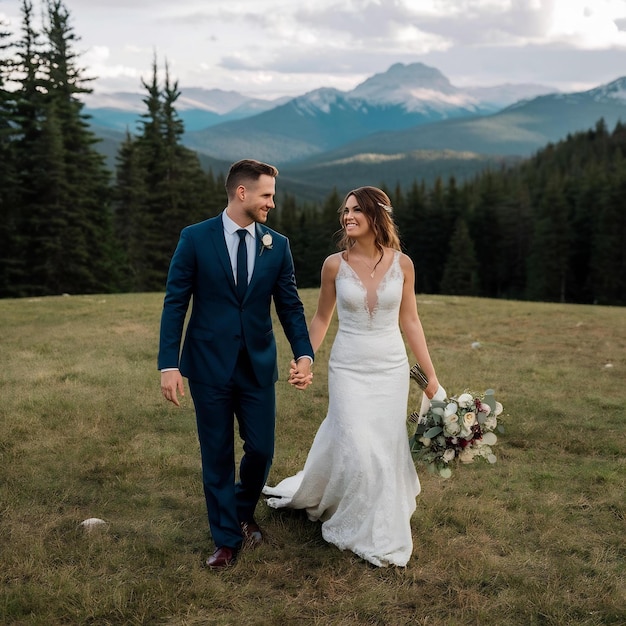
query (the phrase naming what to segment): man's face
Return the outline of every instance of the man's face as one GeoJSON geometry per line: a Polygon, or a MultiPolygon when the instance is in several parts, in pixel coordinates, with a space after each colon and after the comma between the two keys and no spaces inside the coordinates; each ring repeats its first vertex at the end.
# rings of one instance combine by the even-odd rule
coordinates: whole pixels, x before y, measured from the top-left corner
{"type": "Polygon", "coordinates": [[[247,217],[254,222],[265,223],[270,210],[275,207],[274,201],[275,191],[275,178],[268,175],[261,175],[257,181],[251,181],[245,185],[244,212],[247,217]]]}

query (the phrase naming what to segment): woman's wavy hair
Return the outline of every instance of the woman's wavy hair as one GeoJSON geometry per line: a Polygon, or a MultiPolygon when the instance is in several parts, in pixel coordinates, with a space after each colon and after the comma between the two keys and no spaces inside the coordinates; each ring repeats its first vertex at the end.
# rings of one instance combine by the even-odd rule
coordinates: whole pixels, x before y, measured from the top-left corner
{"type": "Polygon", "coordinates": [[[391,201],[385,192],[378,188],[370,186],[363,186],[347,193],[338,211],[340,218],[341,229],[338,233],[338,247],[343,250],[349,250],[355,243],[346,233],[343,220],[343,213],[349,197],[354,196],[362,212],[365,216],[375,236],[375,245],[382,252],[383,247],[388,247],[399,251],[401,247],[396,225],[393,219],[391,201]]]}

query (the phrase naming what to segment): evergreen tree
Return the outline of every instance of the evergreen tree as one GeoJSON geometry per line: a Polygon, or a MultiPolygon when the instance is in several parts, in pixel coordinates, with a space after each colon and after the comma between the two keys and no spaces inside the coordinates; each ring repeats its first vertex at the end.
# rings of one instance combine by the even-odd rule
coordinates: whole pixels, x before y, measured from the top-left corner
{"type": "Polygon", "coordinates": [[[209,168],[205,176],[208,197],[207,204],[204,208],[203,219],[218,215],[227,205],[228,201],[225,186],[225,177],[221,172],[216,178],[211,168],[209,168]]]}
{"type": "Polygon", "coordinates": [[[477,197],[470,218],[469,228],[472,240],[477,242],[476,253],[480,286],[480,295],[487,297],[498,297],[501,287],[498,282],[499,248],[501,241],[501,235],[497,215],[498,208],[503,201],[505,195],[502,185],[502,177],[488,170],[481,178],[477,190],[477,197]]]}
{"type": "Polygon", "coordinates": [[[337,234],[340,228],[338,209],[343,199],[339,194],[336,188],[333,189],[319,209],[312,209],[302,212],[304,219],[300,221],[296,236],[298,257],[294,258],[297,274],[299,287],[318,287],[320,283],[320,273],[324,259],[330,254],[337,251],[337,234]]]}
{"type": "Polygon", "coordinates": [[[33,241],[45,227],[45,211],[39,206],[39,199],[46,190],[46,171],[43,160],[45,151],[40,144],[43,133],[43,121],[45,117],[45,88],[41,77],[43,64],[41,35],[33,26],[33,6],[29,0],[21,0],[22,24],[21,36],[16,42],[13,63],[13,80],[18,86],[14,92],[13,143],[16,183],[10,220],[16,225],[9,250],[12,261],[12,280],[3,295],[16,296],[40,294],[40,281],[32,279],[40,264],[36,258],[28,258],[39,254],[32,247],[37,244],[33,241]]]}
{"type": "Polygon", "coordinates": [[[424,257],[422,252],[426,244],[425,229],[425,222],[427,218],[427,203],[425,186],[423,182],[419,184],[415,181],[406,196],[403,204],[399,207],[394,207],[394,216],[398,229],[403,251],[412,259],[415,266],[415,292],[430,293],[431,286],[427,279],[424,257]]]}
{"type": "Polygon", "coordinates": [[[428,195],[428,200],[425,218],[421,226],[420,239],[421,243],[420,250],[421,282],[424,288],[420,291],[433,294],[440,293],[440,286],[453,229],[454,225],[450,223],[447,210],[445,185],[440,177],[438,177],[428,195]]]}
{"type": "Polygon", "coordinates": [[[600,304],[626,305],[626,170],[623,170],[612,177],[612,184],[606,188],[604,193],[599,202],[600,208],[597,218],[597,223],[593,237],[593,249],[591,262],[592,288],[594,300],[600,304]]]}
{"type": "Polygon", "coordinates": [[[571,237],[568,207],[565,200],[560,179],[556,177],[549,182],[533,217],[533,233],[529,256],[527,294],[531,299],[564,302],[567,288],[569,261],[569,243],[571,237]]]}
{"type": "Polygon", "coordinates": [[[124,252],[124,258],[121,287],[125,291],[132,291],[146,272],[144,265],[143,244],[145,228],[141,221],[147,213],[145,209],[147,205],[147,191],[145,181],[145,172],[141,162],[137,142],[128,131],[125,140],[121,145],[116,158],[116,183],[113,194],[115,235],[119,246],[124,252]]]}
{"type": "Polygon", "coordinates": [[[151,82],[141,81],[148,94],[143,101],[148,111],[142,115],[140,136],[133,141],[129,136],[118,156],[116,199],[116,219],[127,223],[117,224],[116,229],[128,247],[125,252],[129,265],[129,276],[132,280],[132,289],[136,291],[163,290],[170,260],[182,228],[189,224],[208,218],[217,201],[221,203],[220,211],[225,205],[225,192],[211,189],[212,179],[202,169],[197,155],[180,144],[185,127],[174,106],[180,94],[177,83],[171,83],[166,63],[164,88],[159,85],[156,57],[153,62],[151,82]]]}
{"type": "Polygon", "coordinates": [[[507,178],[508,186],[508,196],[502,199],[497,209],[498,233],[498,240],[493,242],[479,236],[478,245],[490,245],[495,247],[495,264],[494,271],[498,287],[497,297],[524,299],[526,284],[526,272],[530,235],[530,195],[528,187],[519,175],[507,178]]]}
{"type": "Polygon", "coordinates": [[[592,257],[594,245],[594,234],[597,230],[598,215],[600,211],[598,207],[608,192],[607,188],[610,184],[602,167],[596,167],[592,164],[579,172],[577,177],[570,175],[566,185],[565,192],[571,212],[571,238],[569,254],[569,271],[573,279],[569,282],[566,297],[567,301],[574,302],[594,302],[594,291],[592,271],[592,257]]]}
{"type": "Polygon", "coordinates": [[[60,0],[47,0],[44,30],[46,45],[40,45],[41,35],[35,31],[32,22],[32,3],[23,0],[23,37],[18,44],[18,65],[20,72],[20,88],[16,91],[18,136],[17,143],[21,195],[18,202],[20,212],[18,229],[22,251],[22,273],[19,295],[42,295],[62,293],[93,293],[115,289],[115,249],[113,245],[110,210],[108,204],[108,175],[103,158],[95,149],[96,138],[90,131],[82,113],[83,106],[77,95],[87,92],[73,47],[76,37],[71,26],[69,13],[60,0]]]}
{"type": "Polygon", "coordinates": [[[459,217],[452,235],[441,284],[441,292],[448,294],[471,296],[478,295],[478,282],[477,269],[478,265],[474,248],[474,244],[471,238],[467,224],[463,218],[459,217]]]}
{"type": "Polygon", "coordinates": [[[11,79],[12,71],[12,62],[8,54],[11,44],[10,33],[4,30],[5,26],[0,21],[0,296],[15,295],[15,286],[19,276],[16,261],[19,255],[18,224],[19,217],[18,204],[18,174],[16,168],[16,149],[14,119],[16,115],[14,94],[6,88],[7,82],[11,79]]]}
{"type": "Polygon", "coordinates": [[[73,48],[78,39],[71,25],[69,12],[61,0],[47,0],[48,22],[46,30],[48,46],[45,56],[47,74],[49,105],[58,117],[62,143],[63,184],[63,203],[57,210],[64,215],[65,224],[61,234],[62,253],[56,276],[57,290],[78,293],[108,292],[117,289],[117,268],[118,252],[114,243],[109,189],[110,177],[102,155],[94,148],[98,140],[89,127],[80,96],[91,91],[86,85],[91,79],[84,77],[84,70],[78,66],[78,58],[73,48]]]}

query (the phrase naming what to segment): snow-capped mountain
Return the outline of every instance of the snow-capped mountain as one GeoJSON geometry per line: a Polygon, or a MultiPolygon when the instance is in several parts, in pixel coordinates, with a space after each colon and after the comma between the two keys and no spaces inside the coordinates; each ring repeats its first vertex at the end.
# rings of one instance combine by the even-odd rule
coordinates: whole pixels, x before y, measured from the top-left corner
{"type": "Polygon", "coordinates": [[[488,115],[496,110],[492,103],[483,103],[477,97],[455,86],[438,70],[420,63],[406,65],[398,63],[385,72],[371,76],[352,90],[346,92],[330,88],[322,88],[314,90],[255,116],[186,133],[185,142],[189,147],[213,157],[234,160],[242,157],[252,147],[261,158],[283,163],[310,157],[380,132],[397,132],[439,121],[488,115]]]}
{"type": "Polygon", "coordinates": [[[626,77],[622,77],[612,82],[598,87],[582,93],[581,96],[585,96],[594,100],[597,102],[603,102],[607,103],[612,102],[617,102],[621,104],[626,104],[626,77]]]}
{"type": "MultiPolygon", "coordinates": [[[[182,93],[177,101],[177,109],[188,131],[198,131],[222,123],[258,115],[284,105],[293,100],[302,113],[315,114],[330,110],[333,104],[351,109],[368,108],[374,110],[389,109],[400,114],[419,115],[425,120],[431,120],[492,112],[521,99],[552,91],[549,87],[523,85],[467,89],[456,88],[439,70],[420,63],[406,64],[396,63],[385,72],[373,75],[351,91],[345,92],[329,88],[321,88],[294,98],[283,98],[272,100],[247,97],[237,92],[193,87],[180,89],[182,93]]],[[[93,93],[85,96],[86,112],[93,117],[93,124],[123,131],[134,126],[140,113],[145,111],[143,100],[146,94],[122,92],[109,94],[93,93]]]]}
{"type": "Polygon", "coordinates": [[[376,105],[400,105],[408,112],[419,112],[425,114],[438,114],[443,116],[450,111],[456,116],[460,110],[470,113],[480,112],[483,108],[480,101],[465,90],[454,87],[446,77],[438,70],[420,63],[406,65],[398,63],[390,67],[386,72],[375,75],[369,78],[346,95],[351,98],[359,98],[376,105]]]}
{"type": "MultiPolygon", "coordinates": [[[[216,90],[182,90],[178,110],[185,124],[184,143],[204,157],[229,162],[251,155],[282,166],[306,162],[313,166],[321,162],[341,162],[365,155],[368,161],[411,153],[417,150],[452,151],[469,154],[526,156],[550,142],[558,141],[569,133],[594,127],[601,117],[609,127],[626,116],[626,77],[585,92],[565,94],[537,85],[457,88],[437,69],[419,63],[406,65],[395,64],[386,72],[372,76],[348,92],[324,87],[285,101],[261,104],[238,94],[216,90]]],[[[122,93],[118,102],[127,103],[128,95],[122,93]]],[[[99,121],[94,115],[94,129],[99,121]]]]}

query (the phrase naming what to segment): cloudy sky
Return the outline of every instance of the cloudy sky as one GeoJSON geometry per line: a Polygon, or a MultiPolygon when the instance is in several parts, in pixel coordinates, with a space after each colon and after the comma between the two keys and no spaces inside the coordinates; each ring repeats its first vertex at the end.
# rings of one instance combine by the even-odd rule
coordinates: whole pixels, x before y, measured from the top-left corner
{"type": "MultiPolygon", "coordinates": [[[[441,70],[455,86],[487,86],[505,83],[538,83],[566,91],[584,90],[626,75],[626,0],[101,0],[65,0],[77,36],[82,65],[97,79],[91,86],[97,91],[141,91],[141,77],[150,78],[153,54],[161,67],[167,59],[171,77],[179,81],[179,87],[218,88],[266,98],[301,94],[321,86],[349,90],[370,76],[388,69],[392,64],[422,62],[441,70]]],[[[21,0],[0,0],[0,19],[19,32],[21,0]]],[[[41,0],[31,0],[37,8],[41,0]]]]}

